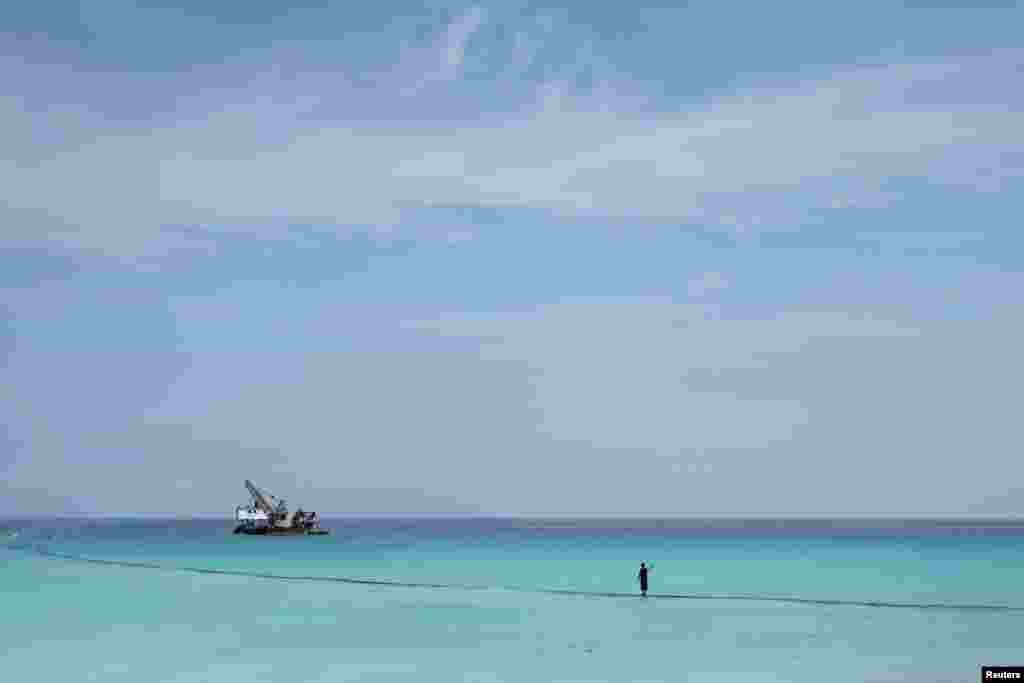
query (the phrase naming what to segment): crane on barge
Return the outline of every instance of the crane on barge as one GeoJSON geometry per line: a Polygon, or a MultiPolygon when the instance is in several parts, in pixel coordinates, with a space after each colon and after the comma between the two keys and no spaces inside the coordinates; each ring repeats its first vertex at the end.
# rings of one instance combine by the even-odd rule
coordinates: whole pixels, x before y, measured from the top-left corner
{"type": "Polygon", "coordinates": [[[249,506],[237,506],[235,512],[236,525],[234,534],[260,534],[322,535],[330,532],[320,527],[316,512],[305,512],[300,508],[290,512],[285,501],[257,487],[247,478],[244,483],[251,497],[249,506]]]}

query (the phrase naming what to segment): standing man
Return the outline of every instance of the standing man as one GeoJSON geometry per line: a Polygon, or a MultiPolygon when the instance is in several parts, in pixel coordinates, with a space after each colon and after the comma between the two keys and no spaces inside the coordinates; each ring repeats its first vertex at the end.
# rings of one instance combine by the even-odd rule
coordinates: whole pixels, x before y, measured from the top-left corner
{"type": "Polygon", "coordinates": [[[641,592],[644,598],[646,597],[648,589],[648,576],[649,568],[642,562],[639,570],[638,577],[640,584],[641,592]]]}

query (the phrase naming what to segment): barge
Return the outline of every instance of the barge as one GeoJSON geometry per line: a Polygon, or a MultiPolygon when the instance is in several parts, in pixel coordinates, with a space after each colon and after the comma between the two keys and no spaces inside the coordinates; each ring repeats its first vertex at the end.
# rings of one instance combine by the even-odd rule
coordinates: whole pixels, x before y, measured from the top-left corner
{"type": "Polygon", "coordinates": [[[236,507],[235,514],[236,525],[234,529],[234,534],[261,535],[326,535],[330,531],[320,527],[317,512],[305,512],[300,508],[290,512],[285,501],[257,488],[251,481],[245,479],[245,486],[251,497],[250,505],[236,507]]]}

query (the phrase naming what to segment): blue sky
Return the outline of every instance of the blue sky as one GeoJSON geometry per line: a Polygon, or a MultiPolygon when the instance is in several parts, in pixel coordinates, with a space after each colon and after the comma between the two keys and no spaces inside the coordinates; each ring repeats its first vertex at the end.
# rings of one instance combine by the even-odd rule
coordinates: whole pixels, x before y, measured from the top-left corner
{"type": "Polygon", "coordinates": [[[1024,247],[1018,226],[1024,182],[1024,9],[1007,2],[729,3],[629,7],[371,3],[166,3],[97,0],[0,9],[0,351],[0,405],[7,427],[0,435],[0,513],[224,514],[241,498],[244,477],[323,512],[581,515],[1024,515],[1024,477],[1014,405],[1020,392],[1024,247]]]}

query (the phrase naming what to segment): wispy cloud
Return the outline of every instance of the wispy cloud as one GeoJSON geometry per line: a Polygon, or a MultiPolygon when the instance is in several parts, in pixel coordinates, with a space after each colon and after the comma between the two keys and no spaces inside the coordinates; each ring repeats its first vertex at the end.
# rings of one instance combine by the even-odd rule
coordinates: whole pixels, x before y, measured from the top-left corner
{"type": "Polygon", "coordinates": [[[487,15],[481,7],[473,7],[464,14],[454,19],[432,47],[427,50],[425,56],[428,62],[432,61],[436,63],[434,67],[427,70],[415,84],[402,90],[405,95],[417,95],[426,87],[434,83],[452,81],[460,76],[466,56],[467,43],[483,24],[487,15]]]}
{"type": "Polygon", "coordinates": [[[483,23],[485,16],[484,10],[478,7],[474,7],[451,24],[444,34],[443,49],[442,74],[449,79],[456,77],[464,61],[467,42],[483,23]]]}

